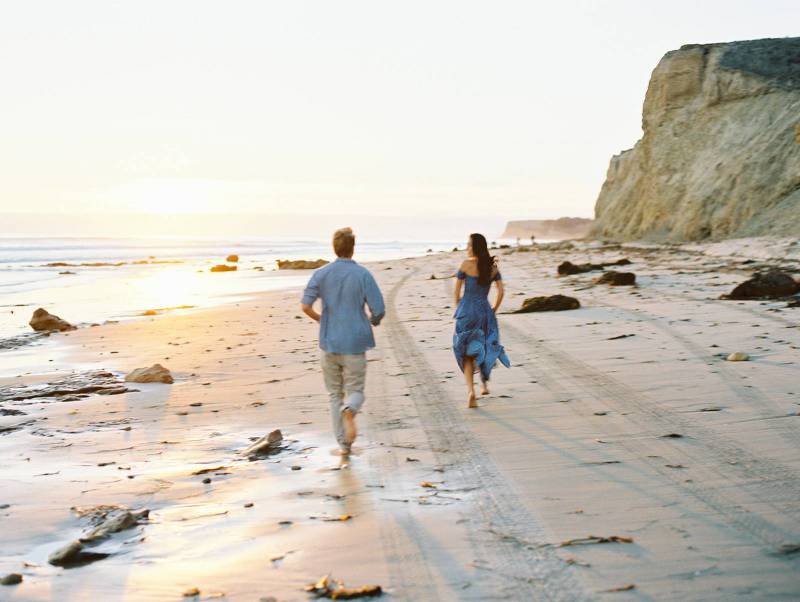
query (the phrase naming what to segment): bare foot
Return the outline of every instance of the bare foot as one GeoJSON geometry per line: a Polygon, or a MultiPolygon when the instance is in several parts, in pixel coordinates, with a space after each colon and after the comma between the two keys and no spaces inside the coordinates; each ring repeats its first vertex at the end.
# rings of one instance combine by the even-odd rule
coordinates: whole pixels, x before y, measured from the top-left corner
{"type": "Polygon", "coordinates": [[[356,438],[357,432],[355,421],[355,417],[352,411],[348,407],[342,411],[342,417],[345,439],[348,445],[351,445],[356,438]]]}
{"type": "Polygon", "coordinates": [[[468,408],[477,408],[478,406],[477,402],[476,401],[476,396],[474,392],[474,391],[469,393],[468,398],[468,408]]]}
{"type": "Polygon", "coordinates": [[[491,394],[486,383],[482,383],[480,392],[483,396],[491,394]]]}

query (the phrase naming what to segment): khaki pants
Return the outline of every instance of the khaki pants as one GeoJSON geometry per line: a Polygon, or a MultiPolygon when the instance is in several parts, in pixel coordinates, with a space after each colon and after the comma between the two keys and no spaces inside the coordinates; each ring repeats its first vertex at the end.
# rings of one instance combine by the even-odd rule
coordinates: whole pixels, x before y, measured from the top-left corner
{"type": "Polygon", "coordinates": [[[354,414],[358,413],[365,400],[364,392],[367,362],[365,353],[357,354],[339,354],[323,352],[321,363],[325,385],[330,397],[332,424],[338,442],[343,448],[347,448],[342,421],[342,411],[349,408],[354,414]]]}

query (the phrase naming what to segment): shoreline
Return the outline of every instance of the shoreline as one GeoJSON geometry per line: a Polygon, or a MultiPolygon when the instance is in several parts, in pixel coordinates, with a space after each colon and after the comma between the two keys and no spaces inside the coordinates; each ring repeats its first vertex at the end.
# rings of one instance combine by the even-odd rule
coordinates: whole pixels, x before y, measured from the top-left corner
{"type": "Polygon", "coordinates": [[[379,584],[396,599],[539,599],[559,593],[571,599],[600,599],[603,591],[634,584],[614,599],[752,599],[754,595],[788,600],[800,594],[794,575],[800,557],[782,547],[799,541],[797,496],[800,492],[797,424],[800,396],[795,375],[800,357],[800,310],[783,309],[783,301],[717,301],[754,268],[737,259],[664,248],[562,246],[561,250],[498,253],[507,290],[503,311],[515,310],[526,296],[560,293],[579,297],[581,310],[499,316],[501,337],[513,369],[495,368],[491,395],[470,412],[450,348],[453,280],[429,277],[453,272],[461,258],[454,253],[370,263],[390,308],[386,323],[376,329],[377,348],[369,353],[366,401],[351,466],[340,469],[319,368],[316,325],[300,316],[298,290],[268,291],[236,303],[80,329],[19,351],[40,373],[0,379],[0,392],[54,380],[72,369],[79,380],[92,370],[109,370],[116,381],[129,370],[159,362],[171,370],[176,384],[130,385],[135,391],[73,399],[39,398],[0,404],[25,414],[0,417],[0,428],[19,423],[21,428],[0,434],[0,528],[11,535],[0,543],[0,573],[21,572],[24,583],[1,590],[12,601],[89,596],[123,600],[181,599],[182,592],[197,586],[206,600],[223,591],[227,600],[308,600],[303,587],[330,572],[351,586],[379,584]],[[110,504],[151,511],[148,520],[92,549],[110,556],[76,569],[48,566],[47,555],[87,530],[87,520],[69,509],[110,504]],[[598,272],[558,278],[554,272],[560,261],[611,261],[627,254],[639,285],[634,288],[591,284],[598,272]],[[278,427],[287,444],[277,455],[250,462],[238,452],[278,427]],[[557,546],[589,535],[629,537],[633,542],[557,546]],[[720,353],[748,351],[750,362],[727,363],[720,353]]]}

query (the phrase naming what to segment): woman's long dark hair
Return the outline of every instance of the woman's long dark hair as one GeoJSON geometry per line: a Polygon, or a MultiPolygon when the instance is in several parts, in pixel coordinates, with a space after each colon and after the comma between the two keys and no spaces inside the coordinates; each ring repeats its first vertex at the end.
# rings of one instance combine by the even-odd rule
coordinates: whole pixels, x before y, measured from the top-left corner
{"type": "Polygon", "coordinates": [[[486,238],[482,234],[476,233],[471,233],[470,238],[471,246],[473,255],[477,258],[478,276],[478,282],[482,285],[488,285],[491,283],[492,273],[495,262],[495,257],[489,254],[486,238]]]}

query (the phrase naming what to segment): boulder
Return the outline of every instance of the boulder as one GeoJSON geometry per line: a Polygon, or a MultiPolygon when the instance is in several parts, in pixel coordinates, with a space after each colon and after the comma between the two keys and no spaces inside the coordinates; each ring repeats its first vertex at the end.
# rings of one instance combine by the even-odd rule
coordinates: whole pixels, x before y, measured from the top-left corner
{"type": "Polygon", "coordinates": [[[47,331],[66,331],[75,330],[76,328],[68,322],[57,316],[48,312],[42,308],[38,308],[33,314],[29,324],[36,332],[47,331]]]}
{"type": "Polygon", "coordinates": [[[213,266],[210,270],[212,272],[226,272],[237,271],[237,266],[230,266],[223,264],[213,266]]]}
{"type": "Polygon", "coordinates": [[[573,275],[598,270],[602,270],[606,267],[611,266],[628,265],[632,262],[626,258],[622,258],[612,262],[606,262],[598,264],[587,263],[579,264],[574,264],[569,261],[565,261],[560,264],[557,269],[558,275],[573,275]]]}
{"type": "Polygon", "coordinates": [[[549,311],[561,311],[581,308],[578,300],[572,297],[557,294],[550,296],[542,296],[525,299],[521,308],[511,313],[525,313],[549,311]]]}
{"type": "Polygon", "coordinates": [[[748,280],[738,285],[724,298],[738,300],[788,297],[800,291],[800,284],[788,273],[776,269],[772,269],[765,272],[757,272],[748,280]]]}
{"type": "Polygon", "coordinates": [[[594,281],[597,284],[607,284],[613,286],[631,286],[636,284],[636,277],[634,273],[630,272],[623,272],[609,271],[604,273],[594,281]]]}
{"type": "Polygon", "coordinates": [[[316,260],[277,260],[277,266],[279,270],[290,269],[316,269],[330,263],[326,260],[322,259],[316,260]]]}
{"type": "Polygon", "coordinates": [[[569,261],[563,261],[557,268],[557,272],[559,276],[568,275],[572,275],[589,272],[594,270],[603,269],[601,265],[593,264],[574,264],[569,261]]]}
{"type": "Polygon", "coordinates": [[[616,240],[698,240],[770,235],[800,237],[800,145],[797,141],[800,110],[800,36],[706,44],[691,44],[666,53],[652,73],[643,104],[642,121],[643,135],[634,147],[613,157],[597,199],[591,235],[616,240]]]}
{"type": "Polygon", "coordinates": [[[144,383],[159,383],[172,384],[174,381],[172,376],[168,369],[157,363],[149,367],[136,369],[125,376],[125,381],[129,382],[144,383]]]}
{"type": "Polygon", "coordinates": [[[231,254],[226,257],[226,261],[228,262],[235,263],[239,261],[239,256],[235,254],[231,254]]]}

